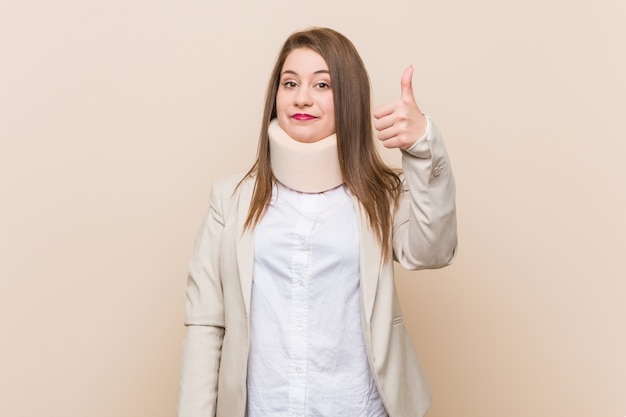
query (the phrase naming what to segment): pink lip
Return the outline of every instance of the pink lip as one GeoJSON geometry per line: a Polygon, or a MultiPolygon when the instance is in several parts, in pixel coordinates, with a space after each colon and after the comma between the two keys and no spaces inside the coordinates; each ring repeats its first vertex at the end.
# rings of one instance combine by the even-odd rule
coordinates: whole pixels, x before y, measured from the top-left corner
{"type": "Polygon", "coordinates": [[[306,121],[316,119],[316,117],[308,114],[302,114],[298,113],[293,115],[292,114],[292,118],[299,121],[306,121]]]}

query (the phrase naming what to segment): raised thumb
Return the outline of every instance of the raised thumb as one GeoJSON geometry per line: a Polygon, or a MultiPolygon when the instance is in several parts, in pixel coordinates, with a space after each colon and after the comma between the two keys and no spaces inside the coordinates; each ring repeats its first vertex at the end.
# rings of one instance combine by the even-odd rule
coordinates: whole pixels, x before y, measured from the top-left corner
{"type": "Polygon", "coordinates": [[[409,99],[414,100],[414,96],[412,84],[412,78],[414,70],[413,64],[406,68],[402,76],[401,81],[401,99],[409,99]]]}

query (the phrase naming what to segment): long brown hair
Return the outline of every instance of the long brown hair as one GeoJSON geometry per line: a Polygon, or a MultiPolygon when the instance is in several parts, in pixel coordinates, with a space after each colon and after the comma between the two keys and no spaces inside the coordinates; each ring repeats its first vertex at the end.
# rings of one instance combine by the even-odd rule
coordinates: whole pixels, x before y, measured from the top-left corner
{"type": "Polygon", "coordinates": [[[370,102],[370,83],[366,69],[356,49],[349,39],[334,30],[326,28],[314,28],[292,34],[285,42],[279,54],[272,72],[267,90],[263,117],[259,140],[257,159],[240,184],[249,177],[257,176],[245,228],[255,227],[263,215],[271,198],[272,188],[275,181],[271,168],[268,129],[270,121],[276,117],[276,99],[282,67],[289,53],[295,49],[302,48],[310,49],[321,55],[328,65],[332,86],[339,162],[344,182],[351,192],[363,206],[368,217],[370,226],[381,243],[382,252],[386,257],[390,248],[393,217],[393,212],[397,206],[402,191],[401,182],[397,172],[385,165],[376,150],[374,143],[370,102]]]}

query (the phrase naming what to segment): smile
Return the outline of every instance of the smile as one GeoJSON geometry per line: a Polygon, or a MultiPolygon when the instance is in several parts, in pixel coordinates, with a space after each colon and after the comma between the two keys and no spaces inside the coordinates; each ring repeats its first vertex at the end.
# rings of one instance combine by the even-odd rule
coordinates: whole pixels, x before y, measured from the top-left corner
{"type": "Polygon", "coordinates": [[[308,114],[302,114],[299,113],[292,115],[292,118],[299,121],[305,121],[312,120],[316,119],[316,117],[308,114]]]}

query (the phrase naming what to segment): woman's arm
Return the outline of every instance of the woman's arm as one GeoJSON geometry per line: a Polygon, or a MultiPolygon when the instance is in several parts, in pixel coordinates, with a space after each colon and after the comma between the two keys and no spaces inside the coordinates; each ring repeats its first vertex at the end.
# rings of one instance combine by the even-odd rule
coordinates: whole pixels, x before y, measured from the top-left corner
{"type": "Polygon", "coordinates": [[[428,127],[426,135],[409,148],[403,151],[402,163],[403,167],[405,191],[395,217],[393,239],[394,257],[404,268],[411,269],[439,268],[450,264],[454,258],[457,246],[457,234],[455,196],[455,183],[450,163],[442,138],[436,126],[428,118],[428,127]]]}
{"type": "Polygon", "coordinates": [[[178,412],[178,417],[214,417],[216,412],[218,378],[222,344],[225,330],[222,285],[219,272],[219,257],[224,221],[222,206],[217,187],[213,186],[210,199],[210,208],[196,242],[194,254],[190,263],[187,287],[186,314],[185,324],[187,331],[183,345],[178,412]]]}
{"type": "Polygon", "coordinates": [[[439,132],[426,115],[422,113],[415,100],[412,84],[413,67],[409,66],[404,72],[401,78],[401,96],[399,100],[380,107],[373,113],[378,137],[386,148],[401,148],[403,155],[402,162],[404,173],[404,193],[394,219],[393,247],[395,259],[408,269],[438,268],[450,264],[454,257],[457,245],[455,195],[455,184],[446,150],[439,132]]]}

